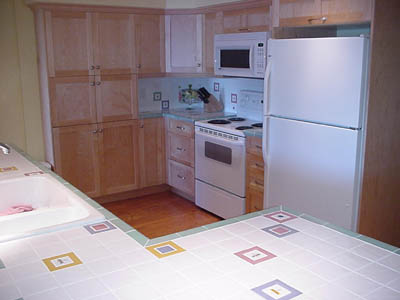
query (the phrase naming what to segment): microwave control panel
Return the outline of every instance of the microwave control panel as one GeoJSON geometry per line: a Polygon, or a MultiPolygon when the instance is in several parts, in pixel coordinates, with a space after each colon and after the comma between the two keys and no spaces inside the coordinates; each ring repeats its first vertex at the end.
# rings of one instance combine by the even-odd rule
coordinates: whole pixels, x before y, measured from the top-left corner
{"type": "Polygon", "coordinates": [[[259,43],[258,43],[256,47],[256,53],[255,58],[256,56],[255,62],[256,66],[255,66],[257,74],[262,75],[264,74],[265,66],[265,43],[261,43],[263,42],[259,43]]]}

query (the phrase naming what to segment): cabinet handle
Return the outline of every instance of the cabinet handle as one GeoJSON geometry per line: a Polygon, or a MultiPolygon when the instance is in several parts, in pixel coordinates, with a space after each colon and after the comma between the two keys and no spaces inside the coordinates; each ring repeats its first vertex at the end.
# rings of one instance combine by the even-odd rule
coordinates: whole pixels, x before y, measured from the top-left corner
{"type": "Polygon", "coordinates": [[[182,180],[185,180],[185,177],[178,174],[177,177],[182,180]]]}
{"type": "Polygon", "coordinates": [[[90,82],[90,86],[95,86],[95,82],[90,82]]]}
{"type": "Polygon", "coordinates": [[[103,133],[103,129],[99,129],[98,132],[99,133],[103,133]]]}
{"type": "Polygon", "coordinates": [[[98,132],[97,128],[96,130],[92,131],[93,134],[97,134],[98,132]]]}
{"type": "Polygon", "coordinates": [[[96,85],[99,85],[97,86],[101,85],[101,83],[99,80],[97,83],[96,81],[96,85]]]}
{"type": "Polygon", "coordinates": [[[197,67],[201,67],[201,63],[197,63],[197,67]]]}
{"type": "Polygon", "coordinates": [[[254,146],[258,149],[262,149],[262,146],[258,145],[256,145],[254,146]]]}
{"type": "Polygon", "coordinates": [[[240,28],[237,30],[241,32],[246,31],[250,31],[250,29],[248,28],[240,28]]]}
{"type": "Polygon", "coordinates": [[[94,65],[91,65],[90,68],[90,70],[94,70],[95,69],[94,65]]]}
{"type": "Polygon", "coordinates": [[[98,71],[100,69],[100,65],[97,65],[96,68],[98,71]]]}
{"type": "Polygon", "coordinates": [[[252,182],[256,185],[263,187],[264,185],[256,180],[255,180],[252,182]]]}
{"type": "Polygon", "coordinates": [[[179,151],[183,152],[187,150],[186,149],[179,147],[175,148],[179,151]]]}
{"type": "Polygon", "coordinates": [[[323,16],[325,17],[317,18],[312,18],[308,19],[309,24],[312,24],[313,21],[321,21],[323,25],[327,20],[327,17],[323,16]]]}
{"type": "Polygon", "coordinates": [[[264,168],[264,166],[258,163],[255,163],[255,166],[259,168],[264,168]]]}
{"type": "Polygon", "coordinates": [[[176,126],[176,128],[181,130],[183,131],[186,129],[184,127],[180,126],[176,126]]]}

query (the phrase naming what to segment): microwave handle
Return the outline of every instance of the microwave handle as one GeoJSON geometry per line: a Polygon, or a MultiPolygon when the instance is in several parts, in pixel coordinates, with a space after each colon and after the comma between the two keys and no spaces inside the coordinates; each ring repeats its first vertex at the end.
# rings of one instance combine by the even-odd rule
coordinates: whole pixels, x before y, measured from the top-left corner
{"type": "Polygon", "coordinates": [[[249,50],[250,50],[249,56],[250,58],[249,64],[250,66],[250,71],[253,72],[254,72],[254,48],[256,47],[252,46],[251,46],[249,50]]]}

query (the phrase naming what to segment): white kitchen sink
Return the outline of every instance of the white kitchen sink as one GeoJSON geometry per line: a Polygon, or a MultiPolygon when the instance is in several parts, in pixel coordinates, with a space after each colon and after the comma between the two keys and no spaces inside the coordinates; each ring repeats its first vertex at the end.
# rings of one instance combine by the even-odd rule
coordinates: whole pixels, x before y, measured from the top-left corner
{"type": "Polygon", "coordinates": [[[27,236],[50,232],[57,230],[96,222],[104,220],[104,216],[64,185],[48,174],[43,174],[29,177],[20,177],[0,180],[0,211],[6,210],[10,207],[16,205],[31,205],[35,210],[12,215],[0,216],[0,242],[11,240],[27,236]]]}

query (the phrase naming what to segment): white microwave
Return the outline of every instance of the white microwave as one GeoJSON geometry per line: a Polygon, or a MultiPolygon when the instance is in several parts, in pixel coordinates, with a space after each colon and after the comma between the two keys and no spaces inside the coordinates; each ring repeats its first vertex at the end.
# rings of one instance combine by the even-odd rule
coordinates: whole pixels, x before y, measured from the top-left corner
{"type": "Polygon", "coordinates": [[[267,48],[267,41],[270,35],[269,32],[255,32],[251,33],[218,34],[214,36],[214,69],[215,75],[244,77],[263,78],[265,72],[267,48]]]}

